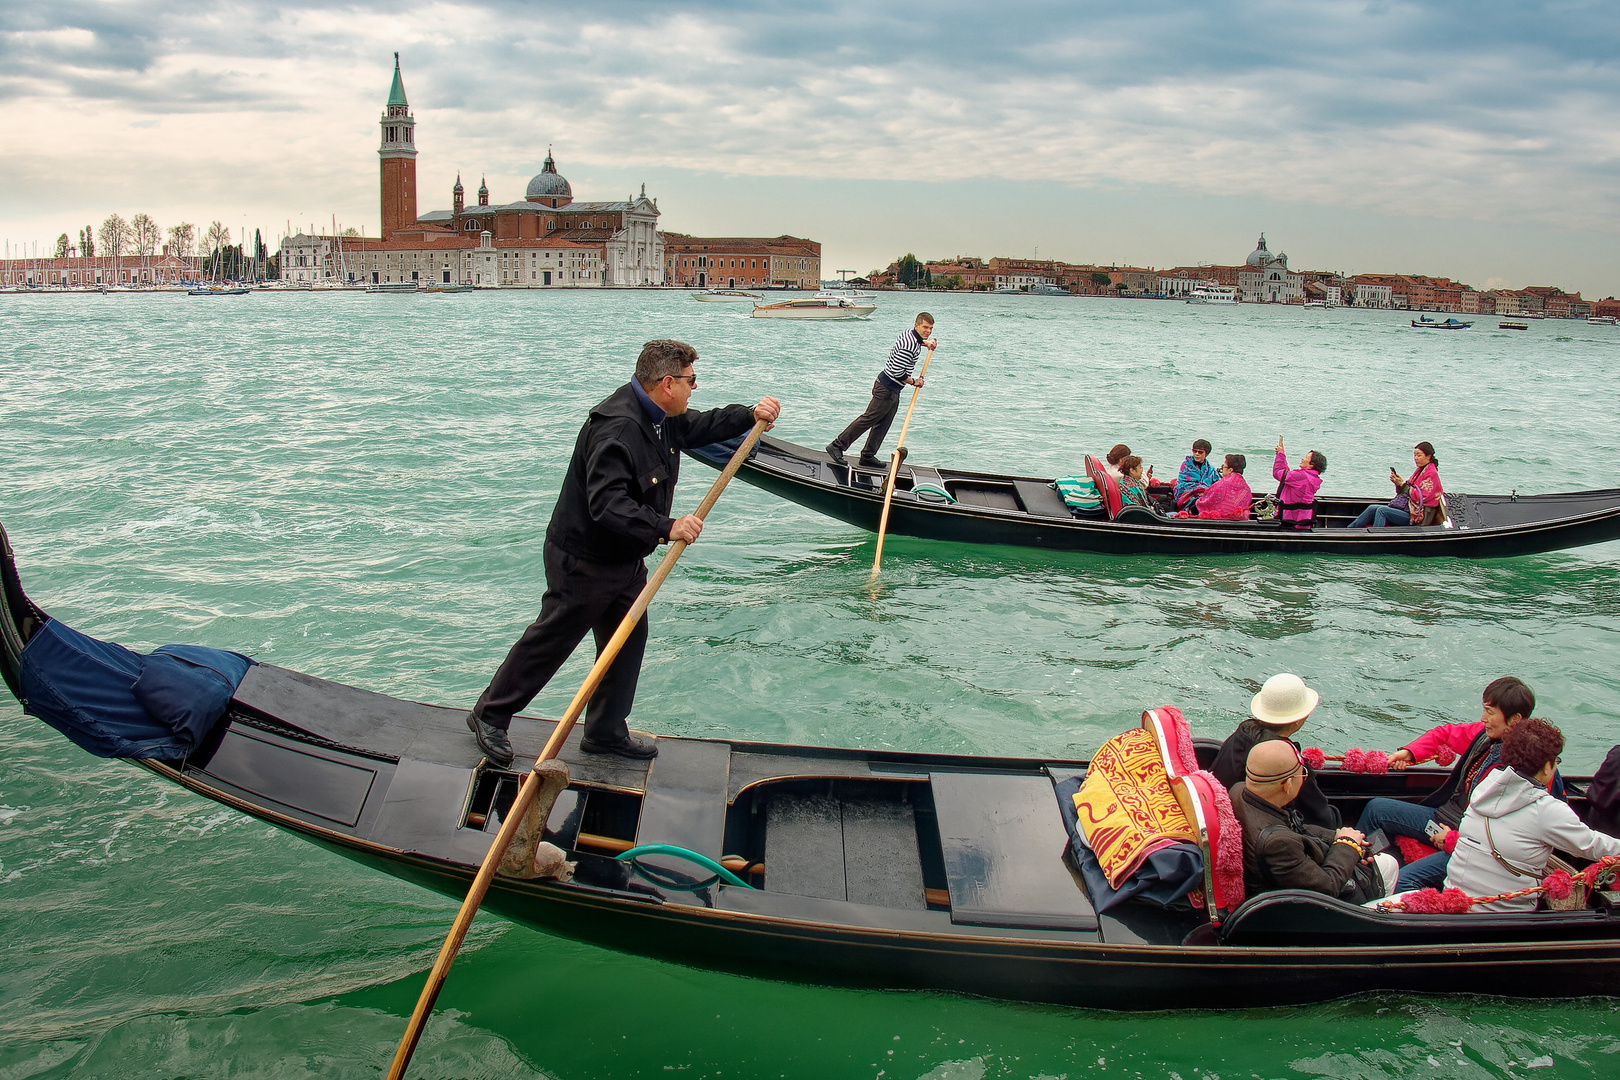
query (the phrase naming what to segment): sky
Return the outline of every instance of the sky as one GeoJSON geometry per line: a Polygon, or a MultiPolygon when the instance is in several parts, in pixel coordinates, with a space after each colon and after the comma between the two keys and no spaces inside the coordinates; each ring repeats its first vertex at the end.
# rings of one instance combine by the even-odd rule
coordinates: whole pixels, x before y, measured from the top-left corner
{"type": "Polygon", "coordinates": [[[517,200],[551,148],[577,199],[622,199],[645,184],[669,230],[706,235],[803,235],[822,242],[824,274],[871,271],[904,254],[1034,257],[1152,267],[1242,262],[1260,234],[1296,268],[1444,274],[1481,288],[1555,284],[1590,297],[1620,294],[1620,6],[1612,3],[1163,2],[703,3],[295,3],[54,0],[0,5],[0,241],[31,252],[114,213],[260,230],[270,244],[291,226],[378,228],[378,126],[397,50],[416,125],[419,211],[446,208],[458,172],[471,194],[486,177],[496,203],[517,200]]]}

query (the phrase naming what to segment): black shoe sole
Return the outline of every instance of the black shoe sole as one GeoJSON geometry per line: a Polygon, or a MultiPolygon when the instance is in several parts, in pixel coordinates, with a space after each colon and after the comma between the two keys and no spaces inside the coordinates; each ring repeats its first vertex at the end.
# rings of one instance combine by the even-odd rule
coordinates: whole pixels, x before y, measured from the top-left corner
{"type": "Polygon", "coordinates": [[[515,753],[510,753],[503,755],[497,750],[487,745],[475,725],[475,718],[470,711],[465,719],[469,730],[475,735],[475,742],[479,748],[491,761],[502,767],[508,767],[515,758],[515,753]]]}
{"type": "Polygon", "coordinates": [[[613,755],[622,757],[628,760],[652,760],[658,756],[656,744],[650,744],[651,753],[645,753],[634,751],[628,746],[616,745],[602,745],[582,739],[580,745],[582,752],[599,755],[613,755]]]}

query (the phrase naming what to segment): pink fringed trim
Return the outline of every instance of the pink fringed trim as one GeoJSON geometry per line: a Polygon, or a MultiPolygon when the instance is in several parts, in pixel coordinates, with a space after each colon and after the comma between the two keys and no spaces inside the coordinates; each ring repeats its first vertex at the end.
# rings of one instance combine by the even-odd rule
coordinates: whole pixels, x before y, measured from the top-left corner
{"type": "Polygon", "coordinates": [[[1184,776],[1199,770],[1190,732],[1190,728],[1179,709],[1174,706],[1163,706],[1156,711],[1171,722],[1174,749],[1179,759],[1179,772],[1184,776]]]}
{"type": "Polygon", "coordinates": [[[1442,842],[1445,853],[1449,855],[1453,853],[1459,839],[1460,834],[1455,828],[1447,832],[1443,838],[1442,842]]]}
{"type": "Polygon", "coordinates": [[[1620,869],[1620,856],[1607,856],[1585,868],[1579,875],[1585,882],[1589,888],[1595,888],[1599,877],[1609,870],[1620,869]]]}
{"type": "Polygon", "coordinates": [[[1243,870],[1242,832],[1235,816],[1228,792],[1210,772],[1200,770],[1195,775],[1203,780],[1209,789],[1217,818],[1218,834],[1214,856],[1218,898],[1222,907],[1229,911],[1241,904],[1245,897],[1243,870]]]}
{"type": "Polygon", "coordinates": [[[1414,838],[1403,836],[1396,836],[1394,840],[1401,853],[1403,864],[1408,864],[1437,853],[1436,849],[1414,838]]]}
{"type": "Polygon", "coordinates": [[[1368,751],[1364,757],[1365,765],[1365,771],[1371,774],[1386,774],[1389,769],[1389,755],[1382,751],[1368,751]]]}
{"type": "Polygon", "coordinates": [[[1562,900],[1571,896],[1573,889],[1573,881],[1570,875],[1562,870],[1556,870],[1543,879],[1542,886],[1546,896],[1553,900],[1562,900]]]}
{"type": "Polygon", "coordinates": [[[1439,766],[1444,767],[1450,766],[1455,760],[1457,755],[1453,748],[1442,742],[1438,748],[1434,756],[1435,763],[1439,766]]]}
{"type": "Polygon", "coordinates": [[[1310,746],[1302,751],[1301,756],[1307,766],[1314,771],[1322,769],[1326,761],[1326,756],[1320,748],[1310,746]]]}
{"type": "Polygon", "coordinates": [[[1342,768],[1346,771],[1356,773],[1365,772],[1366,764],[1366,754],[1358,748],[1347,749],[1342,757],[1342,768]]]}
{"type": "Polygon", "coordinates": [[[1442,891],[1431,889],[1424,889],[1413,892],[1402,898],[1402,908],[1409,913],[1418,914],[1462,914],[1467,913],[1473,902],[1461,889],[1449,888],[1442,891]]]}

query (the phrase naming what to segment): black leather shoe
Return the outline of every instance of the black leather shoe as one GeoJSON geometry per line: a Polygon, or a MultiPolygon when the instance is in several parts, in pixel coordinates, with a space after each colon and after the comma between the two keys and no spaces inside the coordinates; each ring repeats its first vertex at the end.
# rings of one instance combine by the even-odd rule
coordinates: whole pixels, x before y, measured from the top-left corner
{"type": "Polygon", "coordinates": [[[859,465],[864,468],[870,469],[881,470],[887,468],[888,463],[880,459],[873,455],[863,453],[859,459],[859,465]]]}
{"type": "Polygon", "coordinates": [[[587,737],[582,737],[581,748],[585,753],[600,754],[612,754],[623,757],[643,760],[655,758],[659,753],[655,740],[646,740],[627,734],[623,739],[609,742],[599,742],[587,737]]]}
{"type": "Polygon", "coordinates": [[[507,731],[486,723],[470,711],[466,716],[467,727],[474,733],[477,744],[489,759],[499,766],[505,767],[513,763],[514,753],[507,731]]]}
{"type": "Polygon", "coordinates": [[[839,465],[848,465],[847,460],[842,451],[832,444],[830,444],[825,448],[826,452],[833,462],[839,465]]]}

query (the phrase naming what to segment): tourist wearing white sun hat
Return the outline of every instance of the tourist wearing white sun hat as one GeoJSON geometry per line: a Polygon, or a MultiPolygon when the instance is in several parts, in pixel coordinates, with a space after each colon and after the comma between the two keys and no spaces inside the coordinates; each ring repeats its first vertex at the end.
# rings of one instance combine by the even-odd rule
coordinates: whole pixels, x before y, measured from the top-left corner
{"type": "MultiPolygon", "coordinates": [[[[1279,673],[1269,678],[1251,700],[1250,714],[1224,742],[1210,771],[1227,787],[1245,780],[1248,753],[1258,743],[1280,739],[1299,747],[1290,737],[1299,730],[1320,702],[1320,695],[1295,674],[1279,673]]],[[[1290,807],[1301,815],[1307,823],[1329,829],[1337,829],[1341,824],[1339,811],[1329,803],[1309,771],[1299,794],[1290,807]]]]}

